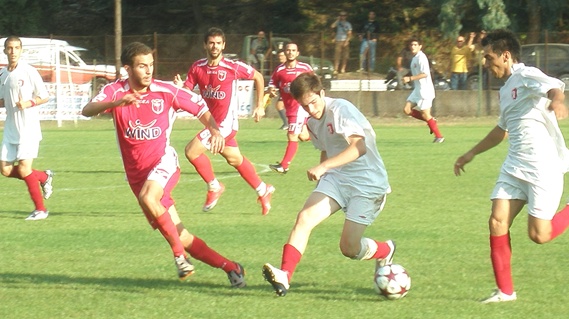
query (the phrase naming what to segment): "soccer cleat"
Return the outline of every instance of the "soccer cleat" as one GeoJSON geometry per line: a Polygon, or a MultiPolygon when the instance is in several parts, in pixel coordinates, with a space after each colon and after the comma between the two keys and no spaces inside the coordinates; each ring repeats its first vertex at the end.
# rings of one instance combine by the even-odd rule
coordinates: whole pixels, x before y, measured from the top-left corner
{"type": "Polygon", "coordinates": [[[502,292],[498,289],[496,289],[492,294],[491,296],[485,299],[481,300],[481,303],[485,304],[492,303],[504,302],[511,301],[515,301],[517,298],[516,292],[514,292],[510,295],[506,294],[502,292]]]}
{"type": "Polygon", "coordinates": [[[195,272],[195,268],[193,264],[183,255],[179,255],[181,256],[175,257],[175,263],[178,269],[178,275],[180,280],[184,280],[195,272]]]}
{"type": "Polygon", "coordinates": [[[381,259],[376,259],[376,272],[381,267],[392,264],[393,262],[393,258],[396,250],[396,246],[394,241],[392,240],[387,240],[386,242],[390,249],[390,251],[386,257],[381,259]]]}
{"type": "Polygon", "coordinates": [[[50,170],[46,170],[45,172],[47,175],[48,176],[45,182],[40,184],[42,185],[41,186],[43,194],[43,198],[46,199],[50,198],[53,192],[53,187],[52,182],[54,173],[50,170]]]}
{"type": "Polygon", "coordinates": [[[269,165],[270,169],[278,173],[285,174],[287,173],[289,169],[287,168],[285,168],[279,163],[275,164],[271,164],[269,165]]]}
{"type": "Polygon", "coordinates": [[[278,129],[283,130],[288,130],[288,125],[286,124],[284,124],[278,129]]]}
{"type": "Polygon", "coordinates": [[[42,220],[47,218],[49,214],[49,212],[47,211],[35,210],[24,220],[42,220]]]}
{"type": "Polygon", "coordinates": [[[434,139],[433,142],[434,143],[443,143],[445,139],[444,137],[438,137],[434,139]]]}
{"type": "Polygon", "coordinates": [[[285,296],[290,286],[289,287],[288,277],[286,272],[273,266],[267,263],[263,267],[262,272],[265,279],[267,281],[272,285],[277,295],[283,297],[285,296]]]}
{"type": "Polygon", "coordinates": [[[224,191],[225,190],[225,186],[220,182],[220,188],[217,190],[208,190],[206,198],[206,201],[202,209],[205,212],[211,211],[216,205],[218,201],[218,200],[224,191]]]}
{"type": "Polygon", "coordinates": [[[270,203],[272,195],[275,191],[275,189],[272,185],[268,184],[267,185],[266,191],[263,196],[259,196],[257,202],[261,203],[262,209],[262,215],[267,215],[269,212],[271,208],[271,203],[270,203]]]}
{"type": "Polygon", "coordinates": [[[245,275],[246,274],[244,269],[241,264],[237,263],[235,263],[237,266],[237,270],[233,270],[227,273],[227,275],[232,287],[238,288],[242,288],[246,286],[245,275]]]}

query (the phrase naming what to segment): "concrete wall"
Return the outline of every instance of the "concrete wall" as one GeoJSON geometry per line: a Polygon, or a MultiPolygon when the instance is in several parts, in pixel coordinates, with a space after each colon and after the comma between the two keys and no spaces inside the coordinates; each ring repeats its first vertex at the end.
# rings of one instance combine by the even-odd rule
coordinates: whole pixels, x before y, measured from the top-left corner
{"type": "MultiPolygon", "coordinates": [[[[440,117],[452,116],[463,117],[485,116],[498,115],[499,111],[498,90],[492,90],[479,92],[477,91],[448,91],[436,91],[436,97],[434,101],[433,114],[440,117]]],[[[360,108],[360,109],[367,117],[399,117],[403,115],[402,109],[408,96],[412,92],[409,90],[399,90],[395,91],[367,92],[345,92],[333,91],[325,93],[330,97],[347,99],[360,108]]]]}

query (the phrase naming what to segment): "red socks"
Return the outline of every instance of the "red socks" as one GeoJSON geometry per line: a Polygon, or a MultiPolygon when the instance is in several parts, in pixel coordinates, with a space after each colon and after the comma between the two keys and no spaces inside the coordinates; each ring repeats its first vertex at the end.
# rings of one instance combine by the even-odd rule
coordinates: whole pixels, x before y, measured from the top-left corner
{"type": "Polygon", "coordinates": [[[491,259],[495,277],[496,283],[501,292],[510,295],[514,292],[511,270],[511,256],[510,233],[500,236],[490,236],[490,241],[491,259]]]}
{"type": "Polygon", "coordinates": [[[294,157],[298,149],[299,145],[300,144],[296,141],[288,141],[288,142],[284,157],[281,161],[281,166],[287,170],[294,157]]]}
{"type": "Polygon", "coordinates": [[[201,239],[194,235],[194,239],[190,246],[185,249],[192,257],[205,263],[212,267],[217,268],[222,268],[224,271],[229,272],[238,268],[235,263],[227,259],[212,249],[201,239]]]}
{"type": "Polygon", "coordinates": [[[412,109],[412,111],[410,115],[411,116],[419,120],[424,121],[425,121],[423,117],[421,112],[415,109],[412,109]]]}
{"type": "Polygon", "coordinates": [[[36,210],[46,211],[43,200],[43,196],[40,187],[39,181],[37,176],[36,171],[32,171],[32,173],[25,177],[23,179],[26,184],[31,198],[34,203],[36,210]]]}
{"type": "Polygon", "coordinates": [[[378,247],[376,252],[371,259],[382,259],[386,257],[390,252],[390,249],[387,243],[388,242],[378,242],[376,241],[378,247]]]}
{"type": "Polygon", "coordinates": [[[302,256],[300,252],[293,246],[289,244],[285,244],[283,247],[283,252],[281,266],[281,270],[287,272],[289,282],[291,281],[294,271],[302,256]]]}
{"type": "Polygon", "coordinates": [[[190,160],[190,162],[195,168],[197,172],[202,178],[206,183],[208,183],[214,180],[215,178],[211,162],[207,156],[208,155],[202,154],[193,160],[190,160]]]}
{"type": "Polygon", "coordinates": [[[239,173],[246,182],[254,189],[256,189],[262,182],[262,181],[257,174],[252,164],[247,158],[243,157],[243,162],[238,166],[236,168],[239,173]]]}
{"type": "Polygon", "coordinates": [[[155,219],[157,227],[160,232],[170,245],[175,258],[176,257],[183,255],[185,256],[185,252],[183,244],[181,242],[176,226],[173,222],[169,213],[167,211],[155,219]]]}
{"type": "Polygon", "coordinates": [[[437,121],[433,118],[432,118],[427,121],[427,124],[431,131],[436,136],[434,137],[439,138],[443,137],[440,132],[438,128],[437,121]]]}
{"type": "Polygon", "coordinates": [[[552,230],[551,231],[551,240],[563,233],[567,228],[569,225],[569,204],[568,204],[560,211],[555,215],[551,221],[552,230]]]}

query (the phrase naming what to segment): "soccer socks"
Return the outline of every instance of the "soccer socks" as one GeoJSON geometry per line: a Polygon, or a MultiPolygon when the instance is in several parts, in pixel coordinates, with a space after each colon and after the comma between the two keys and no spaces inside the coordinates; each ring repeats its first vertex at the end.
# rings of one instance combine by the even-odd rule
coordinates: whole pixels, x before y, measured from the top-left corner
{"type": "Polygon", "coordinates": [[[47,173],[44,171],[33,170],[33,172],[36,176],[36,177],[41,184],[45,183],[47,181],[48,177],[47,173]]]}
{"type": "Polygon", "coordinates": [[[286,110],[284,109],[280,110],[279,111],[279,115],[283,123],[283,125],[288,126],[288,120],[286,116],[286,110]]]}
{"type": "Polygon", "coordinates": [[[46,209],[44,205],[43,198],[38,178],[35,172],[37,171],[32,171],[32,173],[25,177],[23,179],[26,184],[28,191],[33,202],[35,206],[35,210],[46,211],[46,209]]]}
{"type": "Polygon", "coordinates": [[[281,165],[284,169],[288,169],[288,168],[294,157],[298,149],[299,145],[298,141],[288,141],[287,147],[283,158],[280,163],[281,165]]]}
{"type": "Polygon", "coordinates": [[[216,268],[220,268],[227,272],[238,269],[235,263],[227,259],[212,249],[201,239],[194,235],[194,238],[192,242],[189,247],[186,247],[186,251],[194,258],[203,262],[212,267],[216,268]]]}
{"type": "Polygon", "coordinates": [[[490,236],[490,241],[491,259],[496,282],[499,290],[503,293],[510,295],[514,292],[511,270],[511,256],[512,254],[510,240],[510,235],[508,232],[506,235],[498,236],[490,236]]]}
{"type": "Polygon", "coordinates": [[[436,138],[440,138],[443,137],[440,132],[438,128],[437,121],[434,119],[436,118],[432,118],[427,121],[426,121],[428,126],[435,136],[436,138]]]}
{"type": "Polygon", "coordinates": [[[171,247],[174,257],[185,256],[185,250],[183,245],[180,239],[176,226],[173,222],[170,215],[167,210],[163,214],[155,218],[156,226],[166,240],[167,240],[171,247]]]}
{"type": "Polygon", "coordinates": [[[411,116],[417,119],[422,121],[426,121],[423,117],[422,113],[419,111],[415,109],[412,109],[412,111],[410,115],[411,116]]]}
{"type": "Polygon", "coordinates": [[[378,242],[376,241],[377,246],[377,250],[373,256],[372,259],[382,259],[387,257],[391,251],[391,250],[387,242],[378,242]]]}
{"type": "Polygon", "coordinates": [[[245,181],[254,189],[256,189],[262,182],[255,170],[255,169],[252,164],[247,158],[243,157],[243,161],[240,165],[236,167],[236,169],[245,181]]]}
{"type": "Polygon", "coordinates": [[[291,281],[293,274],[298,263],[299,263],[302,256],[300,252],[293,246],[289,244],[285,244],[283,247],[283,250],[281,266],[281,270],[286,271],[289,282],[291,281]]]}
{"type": "Polygon", "coordinates": [[[563,233],[566,230],[569,225],[569,204],[567,204],[564,208],[555,215],[551,221],[551,228],[552,226],[551,235],[551,240],[563,233]]]}
{"type": "Polygon", "coordinates": [[[201,155],[196,158],[192,160],[190,160],[190,162],[195,168],[197,172],[202,178],[206,183],[208,183],[215,179],[215,177],[212,166],[211,162],[208,157],[204,154],[202,153],[201,155]]]}

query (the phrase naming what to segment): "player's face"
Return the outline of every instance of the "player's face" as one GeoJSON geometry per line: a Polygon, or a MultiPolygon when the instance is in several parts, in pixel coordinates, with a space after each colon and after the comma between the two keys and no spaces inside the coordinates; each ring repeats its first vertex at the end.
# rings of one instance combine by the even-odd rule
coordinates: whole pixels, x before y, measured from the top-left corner
{"type": "Polygon", "coordinates": [[[129,78],[129,83],[134,90],[140,90],[149,86],[151,82],[154,65],[154,61],[152,53],[147,55],[139,55],[134,57],[132,66],[125,66],[126,71],[128,72],[129,78]]]}
{"type": "Polygon", "coordinates": [[[297,100],[304,110],[308,113],[314,118],[318,120],[323,116],[325,106],[324,97],[324,92],[323,90],[318,94],[313,92],[309,92],[305,94],[299,99],[297,100]]]}
{"type": "Polygon", "coordinates": [[[214,60],[221,56],[222,53],[225,47],[225,43],[222,37],[220,36],[209,36],[207,42],[205,45],[205,48],[207,52],[208,58],[214,59],[214,60]]]}
{"type": "Polygon", "coordinates": [[[18,62],[21,55],[22,49],[20,41],[10,41],[5,44],[5,47],[4,52],[7,56],[9,64],[14,64],[18,62]]]}
{"type": "Polygon", "coordinates": [[[298,48],[296,44],[288,44],[285,49],[285,53],[287,61],[295,61],[299,54],[298,48]]]}
{"type": "Polygon", "coordinates": [[[491,46],[486,46],[484,48],[485,56],[484,54],[485,59],[485,63],[484,67],[488,69],[492,73],[495,78],[502,78],[506,77],[510,75],[510,66],[507,62],[510,54],[508,51],[503,52],[502,54],[498,55],[493,51],[491,46]]]}
{"type": "Polygon", "coordinates": [[[422,49],[422,45],[421,45],[416,41],[412,41],[409,45],[409,47],[413,55],[416,55],[422,49]]]}

